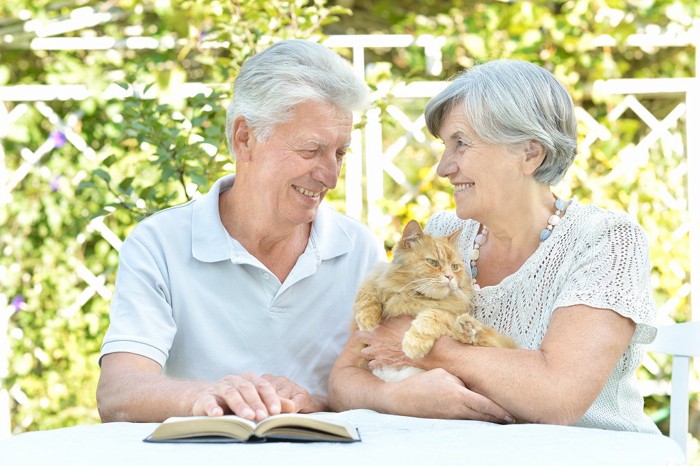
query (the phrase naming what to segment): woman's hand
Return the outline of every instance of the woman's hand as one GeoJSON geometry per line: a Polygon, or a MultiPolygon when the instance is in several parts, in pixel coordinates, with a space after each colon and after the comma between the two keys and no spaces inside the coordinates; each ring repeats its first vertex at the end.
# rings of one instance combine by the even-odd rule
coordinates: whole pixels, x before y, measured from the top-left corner
{"type": "Polygon", "coordinates": [[[511,423],[515,421],[508,412],[494,402],[485,397],[466,388],[460,379],[442,369],[434,369],[408,378],[400,382],[386,384],[387,395],[391,400],[394,408],[389,410],[397,414],[419,417],[434,418],[478,420],[499,423],[511,423]]]}

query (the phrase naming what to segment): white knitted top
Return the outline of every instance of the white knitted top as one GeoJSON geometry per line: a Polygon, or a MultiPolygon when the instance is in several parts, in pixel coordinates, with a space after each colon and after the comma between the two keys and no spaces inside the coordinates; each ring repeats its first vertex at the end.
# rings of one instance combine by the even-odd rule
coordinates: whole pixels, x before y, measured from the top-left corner
{"type": "MultiPolygon", "coordinates": [[[[636,370],[640,364],[645,350],[643,345],[654,340],[655,305],[650,292],[648,247],[645,235],[638,224],[623,214],[606,211],[591,205],[583,205],[573,200],[551,235],[515,273],[505,278],[498,285],[484,287],[475,291],[476,317],[501,332],[512,337],[521,348],[539,348],[554,310],[560,307],[582,304],[595,308],[612,310],[633,320],[637,325],[632,342],[618,362],[599,396],[576,425],[607,429],[659,433],[658,429],[643,410],[643,398],[636,386],[636,370]]],[[[429,234],[446,235],[463,227],[460,238],[461,250],[464,257],[469,257],[479,225],[476,221],[459,219],[454,212],[441,212],[431,217],[425,229],[429,234]]]]}

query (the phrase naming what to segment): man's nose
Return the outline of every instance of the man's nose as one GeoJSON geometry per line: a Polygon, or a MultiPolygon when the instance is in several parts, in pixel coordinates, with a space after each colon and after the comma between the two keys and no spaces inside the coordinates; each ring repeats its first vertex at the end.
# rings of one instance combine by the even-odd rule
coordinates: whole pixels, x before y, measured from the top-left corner
{"type": "Polygon", "coordinates": [[[313,174],[314,179],[322,183],[330,190],[336,187],[340,171],[341,165],[338,161],[335,151],[327,151],[319,158],[319,162],[313,174]]]}

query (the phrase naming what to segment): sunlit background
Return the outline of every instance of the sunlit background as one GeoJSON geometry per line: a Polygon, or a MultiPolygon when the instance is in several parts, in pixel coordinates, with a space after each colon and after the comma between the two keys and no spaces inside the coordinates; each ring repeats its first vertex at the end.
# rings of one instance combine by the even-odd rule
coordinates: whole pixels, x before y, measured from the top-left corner
{"type": "MultiPolygon", "coordinates": [[[[409,217],[423,222],[435,211],[452,208],[450,186],[434,175],[441,146],[425,129],[422,107],[459,70],[492,58],[520,58],[546,66],[569,88],[576,103],[580,128],[579,157],[556,193],[632,214],[647,232],[651,251],[653,285],[660,323],[700,319],[700,87],[699,81],[700,5],[696,0],[525,2],[481,1],[349,1],[337,2],[115,0],[106,2],[16,0],[0,4],[0,381],[0,438],[31,430],[100,422],[96,410],[97,355],[106,326],[121,242],[137,221],[157,210],[202,194],[219,174],[236,169],[225,149],[223,124],[232,83],[243,59],[278,39],[295,37],[319,40],[345,56],[372,88],[375,104],[368,112],[359,115],[341,186],[328,198],[337,208],[368,223],[389,249],[409,217]]],[[[648,411],[664,432],[668,430],[670,358],[650,354],[639,372],[648,411]]],[[[691,375],[690,445],[695,452],[700,429],[697,365],[691,375]]]]}

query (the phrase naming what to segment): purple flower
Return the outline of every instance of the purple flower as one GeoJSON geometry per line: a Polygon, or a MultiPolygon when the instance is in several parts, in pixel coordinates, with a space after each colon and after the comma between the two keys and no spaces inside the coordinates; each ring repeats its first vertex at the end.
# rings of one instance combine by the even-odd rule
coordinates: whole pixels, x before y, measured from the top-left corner
{"type": "Polygon", "coordinates": [[[22,295],[18,295],[13,298],[11,302],[11,306],[13,307],[15,312],[17,312],[21,310],[22,305],[26,302],[24,297],[22,295]]]}
{"type": "Polygon", "coordinates": [[[61,175],[57,175],[51,180],[50,184],[50,188],[52,192],[56,192],[58,191],[60,186],[59,184],[60,180],[62,177],[61,175]]]}
{"type": "Polygon", "coordinates": [[[50,137],[54,144],[54,148],[59,148],[65,145],[66,141],[66,137],[63,131],[59,130],[55,130],[51,132],[50,137]]]}

